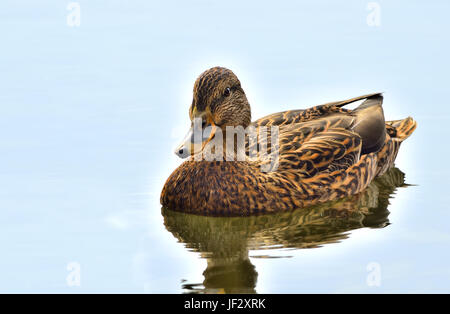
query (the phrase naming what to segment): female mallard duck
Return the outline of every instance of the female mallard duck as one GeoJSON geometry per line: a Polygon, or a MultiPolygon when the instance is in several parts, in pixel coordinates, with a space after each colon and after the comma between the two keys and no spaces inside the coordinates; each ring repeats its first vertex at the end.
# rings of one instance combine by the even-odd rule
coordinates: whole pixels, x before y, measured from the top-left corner
{"type": "MultiPolygon", "coordinates": [[[[190,136],[175,152],[181,157],[189,159],[178,167],[167,180],[161,194],[161,204],[168,209],[204,215],[248,215],[292,210],[358,193],[365,189],[374,178],[384,173],[392,167],[400,145],[415,130],[416,122],[410,117],[402,120],[385,121],[382,106],[383,97],[379,93],[361,96],[347,100],[329,103],[303,110],[295,110],[276,113],[252,122],[250,106],[239,80],[232,71],[221,67],[216,67],[203,72],[195,82],[193,101],[189,112],[191,121],[202,120],[200,139],[193,135],[197,123],[193,123],[190,136]],[[229,161],[225,157],[221,160],[208,161],[197,158],[207,151],[216,152],[209,145],[217,138],[225,138],[226,129],[238,126],[260,129],[264,127],[277,127],[277,137],[274,149],[277,153],[277,161],[270,171],[263,171],[262,166],[267,164],[268,158],[250,156],[248,151],[255,147],[269,146],[268,140],[259,138],[257,144],[245,137],[245,160],[229,161]],[[346,105],[361,100],[365,101],[354,110],[342,108],[346,105]]],[[[233,146],[229,145],[231,141],[227,137],[220,148],[225,155],[236,151],[233,135],[233,146]]]]}

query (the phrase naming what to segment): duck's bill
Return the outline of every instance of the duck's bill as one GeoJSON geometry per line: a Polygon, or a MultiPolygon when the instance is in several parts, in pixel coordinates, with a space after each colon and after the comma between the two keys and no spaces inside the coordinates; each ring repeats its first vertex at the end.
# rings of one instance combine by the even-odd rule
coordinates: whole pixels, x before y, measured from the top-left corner
{"type": "Polygon", "coordinates": [[[175,153],[178,156],[183,159],[192,156],[201,152],[205,146],[214,136],[216,129],[216,125],[210,124],[203,128],[202,129],[201,124],[198,126],[194,123],[185,137],[181,144],[176,148],[175,153]]]}

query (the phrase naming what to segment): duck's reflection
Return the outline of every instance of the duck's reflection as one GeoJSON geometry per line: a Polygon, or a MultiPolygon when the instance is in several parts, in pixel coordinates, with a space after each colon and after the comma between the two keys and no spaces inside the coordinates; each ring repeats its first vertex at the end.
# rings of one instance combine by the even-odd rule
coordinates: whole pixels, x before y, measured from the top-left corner
{"type": "Polygon", "coordinates": [[[316,248],[328,243],[338,242],[348,237],[348,231],[364,227],[375,228],[383,228],[389,224],[388,215],[389,199],[393,194],[397,187],[405,186],[404,181],[404,175],[398,168],[393,168],[384,175],[372,182],[364,192],[357,195],[329,203],[285,213],[248,217],[209,217],[185,214],[168,210],[163,208],[162,212],[166,228],[181,242],[189,249],[200,253],[201,257],[207,259],[207,267],[203,274],[205,279],[202,284],[182,284],[185,291],[195,293],[256,293],[257,272],[249,259],[249,250],[283,248],[316,248]]]}

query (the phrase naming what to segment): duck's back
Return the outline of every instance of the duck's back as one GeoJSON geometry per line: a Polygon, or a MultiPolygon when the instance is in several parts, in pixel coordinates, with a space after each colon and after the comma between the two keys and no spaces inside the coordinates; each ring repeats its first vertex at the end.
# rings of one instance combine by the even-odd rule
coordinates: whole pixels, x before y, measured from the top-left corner
{"type": "Polygon", "coordinates": [[[393,166],[401,142],[405,139],[414,131],[416,124],[412,118],[385,122],[382,106],[383,98],[381,94],[371,94],[344,101],[326,104],[299,111],[289,111],[276,114],[257,120],[253,123],[259,127],[266,126],[279,126],[279,164],[277,170],[282,176],[286,176],[297,182],[307,183],[307,187],[314,187],[309,191],[315,195],[333,195],[332,189],[340,190],[340,194],[352,194],[360,192],[377,176],[381,175],[393,166]],[[342,108],[347,104],[362,99],[366,99],[360,106],[353,110],[342,108]]]}
{"type": "Polygon", "coordinates": [[[307,162],[314,172],[326,170],[326,159],[335,160],[348,157],[346,153],[351,153],[353,159],[357,161],[361,155],[379,151],[384,144],[386,137],[386,127],[382,105],[383,97],[379,94],[372,94],[367,96],[362,96],[345,101],[332,103],[318,106],[303,110],[288,111],[274,114],[258,120],[252,124],[258,128],[278,128],[279,151],[282,164],[283,159],[293,167],[292,171],[302,168],[303,162],[307,162]],[[360,106],[353,110],[342,108],[346,104],[362,99],[366,99],[360,106]],[[317,160],[307,158],[313,154],[318,156],[317,160]]]}
{"type": "Polygon", "coordinates": [[[290,110],[271,114],[257,120],[252,123],[255,126],[280,126],[298,123],[306,122],[326,117],[333,114],[340,113],[348,114],[351,110],[343,108],[346,105],[363,100],[375,99],[381,97],[382,102],[382,97],[380,93],[374,93],[353,98],[341,101],[327,103],[306,109],[290,110]]]}

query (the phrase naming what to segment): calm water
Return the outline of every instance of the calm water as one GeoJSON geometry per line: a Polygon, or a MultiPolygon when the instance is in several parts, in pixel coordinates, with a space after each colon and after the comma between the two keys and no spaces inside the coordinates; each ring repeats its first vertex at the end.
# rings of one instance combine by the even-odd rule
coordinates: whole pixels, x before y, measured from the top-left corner
{"type": "Polygon", "coordinates": [[[214,292],[250,292],[267,293],[336,292],[378,293],[389,292],[450,292],[450,197],[447,189],[450,172],[447,165],[450,112],[448,96],[450,41],[449,2],[436,0],[431,4],[380,1],[381,15],[380,26],[367,25],[367,1],[315,1],[308,4],[284,2],[276,7],[270,2],[223,3],[197,0],[188,2],[114,1],[81,2],[81,27],[67,26],[68,2],[50,1],[2,1],[0,5],[0,209],[0,244],[3,250],[0,262],[0,292],[167,292],[171,293],[214,292]],[[214,65],[230,67],[239,76],[252,106],[254,119],[276,111],[305,107],[377,91],[385,92],[384,112],[389,120],[412,116],[419,122],[416,132],[402,145],[394,171],[373,183],[365,193],[333,203],[278,215],[241,218],[212,218],[186,215],[161,209],[158,196],[167,177],[181,161],[171,152],[187,130],[192,87],[197,74],[214,65]]]}

